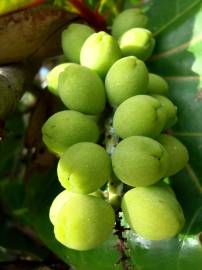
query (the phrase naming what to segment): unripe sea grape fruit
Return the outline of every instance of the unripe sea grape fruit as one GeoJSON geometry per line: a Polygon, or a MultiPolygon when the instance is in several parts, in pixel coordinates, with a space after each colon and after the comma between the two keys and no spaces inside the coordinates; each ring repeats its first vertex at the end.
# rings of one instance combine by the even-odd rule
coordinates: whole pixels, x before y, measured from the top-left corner
{"type": "Polygon", "coordinates": [[[48,90],[54,94],[54,95],[58,96],[58,84],[59,76],[69,64],[70,63],[63,63],[61,64],[60,64],[56,66],[51,70],[49,72],[47,76],[47,82],[48,90]]]}
{"type": "Polygon", "coordinates": [[[179,233],[182,228],[184,224],[184,216],[181,207],[176,199],[174,195],[165,188],[157,185],[146,187],[138,187],[131,190],[126,193],[123,198],[122,203],[122,209],[125,217],[131,229],[132,229],[138,234],[148,240],[162,240],[170,238],[174,236],[179,233]]]}
{"type": "Polygon", "coordinates": [[[57,217],[57,221],[55,222],[54,231],[56,239],[64,245],[69,248],[77,250],[87,250],[95,248],[108,238],[112,232],[115,220],[114,212],[111,206],[106,202],[100,198],[94,196],[81,194],[71,193],[69,200],[63,205],[57,217]]]}
{"type": "Polygon", "coordinates": [[[144,62],[140,60],[133,56],[129,56],[121,59],[114,63],[108,72],[106,77],[105,82],[106,91],[109,103],[114,107],[116,107],[122,103],[125,100],[130,97],[140,94],[144,94],[147,92],[148,82],[148,72],[144,62]]]}
{"type": "Polygon", "coordinates": [[[85,66],[91,69],[96,71],[101,77],[105,77],[105,76],[107,72],[114,62],[121,58],[121,51],[119,47],[118,42],[110,35],[102,31],[92,35],[87,39],[82,47],[81,51],[80,58],[81,65],[85,66]]]}
{"type": "Polygon", "coordinates": [[[67,68],[60,74],[59,79],[58,87],[59,95],[63,103],[70,109],[78,111],[83,113],[90,114],[100,114],[104,110],[105,106],[105,92],[104,85],[102,81],[98,75],[92,70],[86,67],[81,66],[77,64],[69,64],[67,68]]]}
{"type": "Polygon", "coordinates": [[[62,48],[65,56],[68,60],[72,62],[79,63],[80,61],[80,54],[81,48],[88,37],[94,33],[94,30],[88,26],[83,24],[71,23],[62,33],[62,48]]]}
{"type": "Polygon", "coordinates": [[[162,109],[162,105],[158,100],[153,97],[146,95],[138,95],[130,98],[126,100],[121,104],[120,104],[115,112],[113,121],[113,125],[115,132],[119,137],[124,138],[131,136],[141,135],[143,136],[154,137],[158,136],[165,126],[166,116],[165,110],[162,109]]]}
{"type": "Polygon", "coordinates": [[[59,161],[57,171],[59,180],[63,187],[73,192],[86,194],[91,193],[95,191],[104,185],[110,176],[111,170],[111,164],[110,159],[107,153],[104,148],[99,145],[93,143],[87,142],[84,142],[75,144],[67,149],[59,161]]]}
{"type": "Polygon", "coordinates": [[[53,225],[56,223],[58,214],[63,205],[67,202],[70,197],[70,195],[69,191],[65,190],[63,191],[57,195],[55,199],[53,201],[50,208],[49,212],[49,216],[50,220],[53,225]]]}
{"type": "Polygon", "coordinates": [[[121,37],[119,41],[120,46],[122,53],[124,56],[128,56],[132,55],[137,57],[142,60],[147,60],[151,55],[155,45],[155,40],[152,35],[152,33],[148,30],[141,28],[133,28],[124,33],[121,37]]]}
{"type": "Polygon", "coordinates": [[[97,124],[92,120],[83,114],[79,112],[70,110],[61,111],[56,113],[49,118],[44,124],[42,128],[42,137],[43,141],[50,151],[60,156],[62,155],[67,148],[76,143],[85,141],[94,142],[98,141],[99,134],[99,130],[97,124]]]}
{"type": "Polygon", "coordinates": [[[140,27],[141,28],[145,28],[147,25],[148,19],[146,15],[139,9],[138,9],[130,8],[132,9],[127,9],[118,14],[118,15],[114,20],[112,26],[112,34],[114,37],[118,39],[121,35],[127,31],[132,28],[140,27]]]}
{"type": "Polygon", "coordinates": [[[159,181],[162,177],[166,176],[168,168],[169,160],[168,154],[164,147],[159,143],[151,138],[140,136],[131,136],[121,141],[116,147],[112,155],[112,164],[113,170],[117,177],[123,182],[130,186],[146,186],[151,185],[159,181]]]}
{"type": "Polygon", "coordinates": [[[166,120],[164,129],[169,128],[176,124],[177,120],[177,107],[173,104],[171,100],[170,101],[167,97],[160,95],[151,95],[154,97],[161,103],[163,111],[164,110],[165,110],[166,116],[166,120]]]}
{"type": "Polygon", "coordinates": [[[148,90],[148,94],[153,94],[164,95],[168,95],[168,83],[160,76],[156,74],[150,73],[149,74],[149,79],[148,90]]]}
{"type": "Polygon", "coordinates": [[[161,143],[167,151],[169,156],[169,165],[168,169],[167,176],[170,176],[175,174],[184,168],[189,159],[189,155],[187,150],[185,146],[176,138],[172,136],[164,134],[161,134],[158,139],[159,143],[161,143]]]}

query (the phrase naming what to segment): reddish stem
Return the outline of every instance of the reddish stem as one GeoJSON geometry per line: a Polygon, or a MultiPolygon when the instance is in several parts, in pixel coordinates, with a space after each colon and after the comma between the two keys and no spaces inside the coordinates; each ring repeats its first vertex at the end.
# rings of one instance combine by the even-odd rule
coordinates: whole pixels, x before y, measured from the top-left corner
{"type": "Polygon", "coordinates": [[[8,12],[3,14],[4,15],[0,15],[1,17],[13,14],[19,12],[29,9],[36,7],[44,3],[46,1],[44,0],[34,0],[30,3],[29,3],[26,5],[15,10],[11,11],[8,12]]]}
{"type": "Polygon", "coordinates": [[[76,8],[79,13],[80,17],[83,19],[91,26],[97,31],[106,30],[107,27],[106,20],[105,16],[100,15],[97,9],[94,11],[91,9],[86,5],[84,0],[69,0],[70,3],[76,8]]]}

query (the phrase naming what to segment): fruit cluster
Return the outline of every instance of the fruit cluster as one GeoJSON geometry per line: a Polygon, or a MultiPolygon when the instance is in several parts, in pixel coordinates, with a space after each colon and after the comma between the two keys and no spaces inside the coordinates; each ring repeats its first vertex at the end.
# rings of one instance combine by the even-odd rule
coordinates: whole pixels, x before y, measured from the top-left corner
{"type": "Polygon", "coordinates": [[[113,175],[126,185],[128,190],[123,196],[121,206],[124,216],[130,227],[140,235],[149,240],[162,240],[176,235],[182,229],[184,222],[183,213],[173,191],[162,179],[177,173],[184,167],[188,160],[188,152],[184,145],[178,140],[172,136],[162,133],[177,122],[177,108],[168,97],[168,83],[158,75],[149,73],[144,61],[149,58],[152,53],[155,43],[152,33],[146,29],[147,23],[147,17],[138,9],[128,9],[119,14],[115,19],[112,26],[112,35],[105,32],[95,33],[89,26],[78,24],[71,24],[62,34],[62,45],[65,56],[69,62],[58,65],[51,70],[48,75],[48,89],[54,94],[60,98],[68,110],[58,112],[49,118],[42,128],[43,140],[49,150],[57,155],[59,159],[57,170],[59,180],[65,190],[56,197],[50,209],[50,219],[53,225],[56,239],[67,247],[79,250],[87,250],[97,246],[109,237],[113,230],[115,222],[115,215],[112,207],[98,190],[104,186],[113,175]],[[113,113],[113,131],[121,139],[110,156],[104,148],[97,144],[100,132],[98,123],[98,119],[105,109],[107,103],[111,106],[113,113]]]}

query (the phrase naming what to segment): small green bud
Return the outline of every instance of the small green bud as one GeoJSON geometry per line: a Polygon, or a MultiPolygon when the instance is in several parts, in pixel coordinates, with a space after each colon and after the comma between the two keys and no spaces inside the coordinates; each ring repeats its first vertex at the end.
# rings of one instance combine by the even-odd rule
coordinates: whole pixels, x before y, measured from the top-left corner
{"type": "Polygon", "coordinates": [[[67,148],[76,143],[87,141],[92,142],[97,142],[99,135],[99,131],[98,127],[95,122],[89,118],[85,115],[79,112],[71,110],[61,111],[56,113],[49,118],[44,124],[42,128],[42,137],[43,141],[50,151],[60,156],[62,155],[67,148]]]}
{"type": "Polygon", "coordinates": [[[168,95],[168,83],[160,76],[156,74],[150,73],[149,72],[149,76],[148,93],[150,94],[167,95],[168,95]]]}
{"type": "Polygon", "coordinates": [[[177,108],[172,102],[172,101],[167,98],[167,97],[159,95],[151,95],[155,98],[161,103],[162,107],[162,108],[165,112],[167,120],[166,118],[166,120],[164,129],[170,128],[171,127],[176,124],[177,120],[177,108]]]}
{"type": "Polygon", "coordinates": [[[90,36],[85,42],[81,50],[80,60],[82,65],[94,70],[102,77],[106,77],[105,76],[109,69],[115,61],[116,62],[120,57],[121,59],[121,52],[117,41],[110,35],[102,31],[101,31],[90,36]]]}
{"type": "Polygon", "coordinates": [[[130,97],[140,94],[144,94],[147,92],[148,80],[148,72],[144,62],[140,60],[133,56],[129,56],[121,59],[114,63],[108,72],[106,77],[105,84],[108,100],[113,107],[117,107],[119,105],[124,101],[130,97]]]}
{"type": "Polygon", "coordinates": [[[58,96],[58,84],[59,76],[65,69],[69,64],[70,63],[64,63],[60,64],[56,66],[51,70],[49,72],[47,76],[47,82],[48,90],[53,94],[57,96],[58,96]]]}
{"type": "Polygon", "coordinates": [[[90,114],[100,114],[104,110],[106,98],[105,97],[105,92],[104,85],[100,77],[92,70],[86,67],[76,64],[69,64],[67,68],[61,74],[59,78],[58,89],[60,98],[65,105],[70,109],[78,111],[83,113],[90,114]]]}
{"type": "Polygon", "coordinates": [[[146,187],[139,187],[132,189],[125,194],[122,201],[122,208],[124,216],[130,227],[132,229],[138,234],[148,240],[162,240],[170,238],[174,236],[179,233],[183,226],[185,221],[182,209],[175,196],[165,187],[157,185],[146,187]]]}
{"type": "Polygon", "coordinates": [[[155,40],[152,35],[152,33],[148,30],[141,28],[133,28],[124,33],[121,37],[119,41],[120,46],[122,53],[124,56],[128,56],[132,55],[135,56],[144,61],[148,59],[151,55],[155,45],[155,40]]]}
{"type": "Polygon", "coordinates": [[[62,46],[65,57],[71,62],[79,63],[80,61],[80,54],[81,48],[83,45],[85,41],[90,35],[94,33],[94,30],[88,26],[83,24],[79,24],[73,23],[74,24],[70,24],[62,33],[62,46]]]}
{"type": "Polygon", "coordinates": [[[163,177],[165,177],[167,172],[169,161],[168,154],[162,145],[156,141],[150,138],[141,136],[132,136],[123,140],[118,144],[113,153],[112,158],[112,164],[113,170],[116,175],[120,180],[128,185],[133,186],[146,186],[151,185],[159,181],[163,177]]]}
{"type": "Polygon", "coordinates": [[[180,171],[180,170],[184,168],[184,167],[187,163],[189,159],[189,155],[187,150],[185,146],[176,138],[172,136],[164,134],[161,134],[158,139],[159,143],[161,143],[167,151],[169,155],[169,163],[168,170],[166,175],[169,176],[173,175],[180,171]]]}
{"type": "Polygon", "coordinates": [[[163,129],[165,125],[166,119],[166,112],[163,108],[160,102],[156,98],[146,95],[136,95],[126,100],[120,104],[115,112],[113,121],[113,125],[115,132],[119,137],[124,138],[131,136],[140,136],[157,137],[163,129]]]}
{"type": "Polygon", "coordinates": [[[132,9],[127,9],[118,14],[114,20],[113,24],[112,25],[112,35],[117,39],[121,37],[124,33],[130,29],[139,27],[141,28],[145,28],[147,25],[148,19],[146,15],[139,9],[131,8],[132,9]]]}

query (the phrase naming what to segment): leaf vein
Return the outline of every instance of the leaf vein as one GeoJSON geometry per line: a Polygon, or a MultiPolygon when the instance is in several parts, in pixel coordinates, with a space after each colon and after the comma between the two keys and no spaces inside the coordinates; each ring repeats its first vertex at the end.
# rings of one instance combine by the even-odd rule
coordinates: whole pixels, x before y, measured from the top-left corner
{"type": "Polygon", "coordinates": [[[187,171],[191,179],[194,183],[196,187],[200,194],[202,193],[202,187],[198,178],[190,164],[187,164],[185,168],[187,171]]]}
{"type": "Polygon", "coordinates": [[[174,17],[164,25],[160,28],[154,33],[154,36],[157,36],[158,35],[171,25],[187,13],[196,6],[200,3],[201,3],[201,0],[197,0],[176,16],[174,17]]]}

